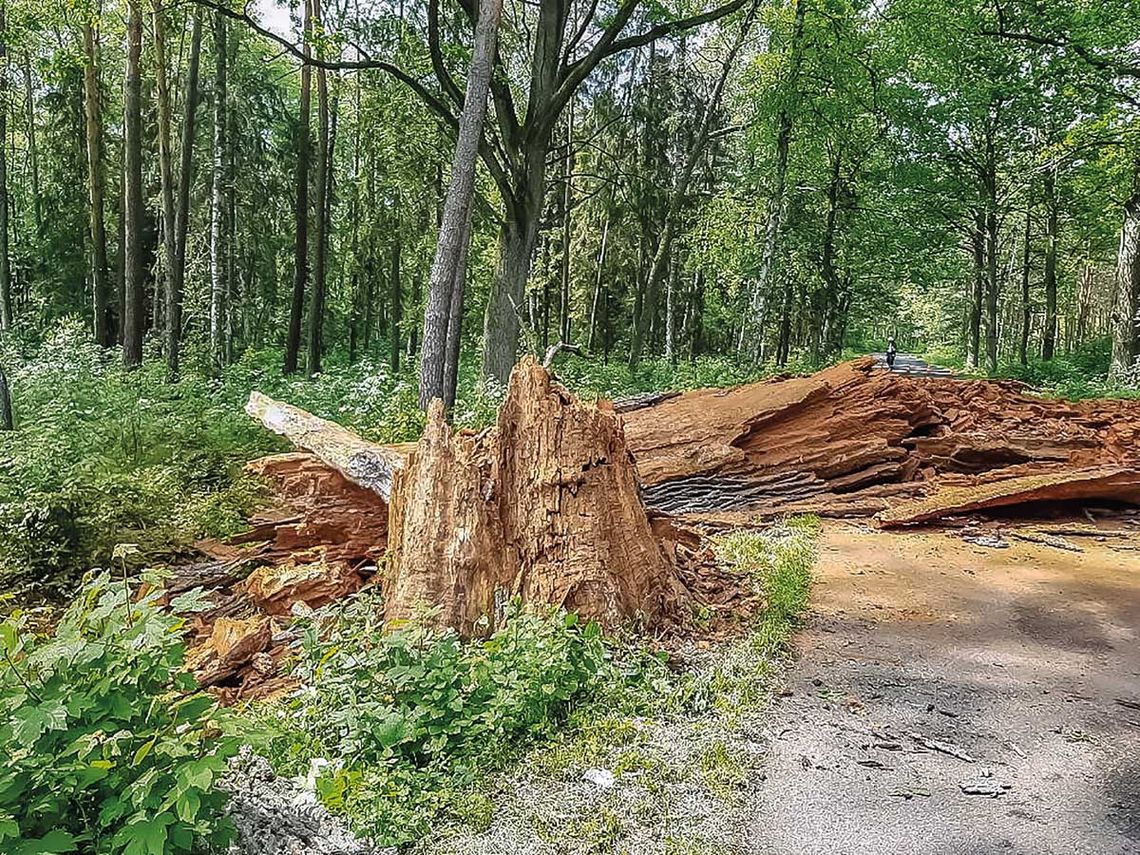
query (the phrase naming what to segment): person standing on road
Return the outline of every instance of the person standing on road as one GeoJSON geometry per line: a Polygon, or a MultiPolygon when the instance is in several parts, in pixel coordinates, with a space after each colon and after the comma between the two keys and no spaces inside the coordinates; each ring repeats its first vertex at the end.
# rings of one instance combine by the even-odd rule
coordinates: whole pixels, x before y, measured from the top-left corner
{"type": "Polygon", "coordinates": [[[893,370],[893,366],[896,358],[897,350],[895,340],[892,336],[888,341],[888,345],[886,351],[886,361],[888,366],[888,370],[893,370]]]}

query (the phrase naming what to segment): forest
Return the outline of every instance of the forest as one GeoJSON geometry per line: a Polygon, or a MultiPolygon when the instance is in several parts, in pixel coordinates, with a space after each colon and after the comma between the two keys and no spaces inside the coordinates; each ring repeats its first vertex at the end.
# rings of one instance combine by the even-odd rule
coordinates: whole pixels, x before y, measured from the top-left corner
{"type": "MultiPolygon", "coordinates": [[[[494,425],[518,360],[531,355],[583,401],[650,395],[808,373],[888,346],[973,378],[1014,378],[1059,399],[1140,398],[1140,4],[1135,0],[430,0],[49,0],[0,0],[0,582],[3,598],[0,735],[20,761],[0,776],[0,847],[26,855],[61,852],[172,855],[226,840],[215,783],[250,732],[281,774],[316,776],[321,803],[375,843],[409,845],[441,819],[482,815],[486,796],[471,781],[504,762],[487,751],[496,740],[547,741],[558,728],[595,740],[610,708],[635,716],[737,703],[750,691],[740,672],[682,681],[654,654],[568,615],[524,613],[478,647],[417,627],[376,642],[367,592],[330,618],[300,617],[296,672],[315,682],[313,703],[291,708],[286,727],[263,709],[232,714],[186,681],[184,648],[169,640],[192,624],[200,603],[188,592],[172,612],[151,575],[194,563],[198,543],[243,535],[271,492],[245,464],[287,447],[241,411],[254,391],[349,427],[370,444],[427,442],[435,398],[459,438],[494,425]],[[119,738],[84,720],[94,709],[122,718],[119,738]],[[369,693],[397,699],[404,719],[363,702],[369,693]],[[132,685],[120,698],[101,679],[120,670],[132,685]],[[438,699],[469,691],[463,709],[438,699]],[[180,698],[159,715],[154,698],[180,698]],[[309,763],[335,761],[323,778],[309,763]]],[[[782,647],[804,605],[815,518],[799,517],[717,547],[724,561],[762,579],[774,608],[752,653],[765,658],[782,647]]]]}

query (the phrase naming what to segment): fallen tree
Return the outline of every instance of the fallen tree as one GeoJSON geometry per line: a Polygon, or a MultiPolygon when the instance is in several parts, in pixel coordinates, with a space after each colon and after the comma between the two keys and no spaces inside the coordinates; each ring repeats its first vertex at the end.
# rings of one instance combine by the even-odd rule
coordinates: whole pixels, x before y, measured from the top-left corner
{"type": "Polygon", "coordinates": [[[687,514],[711,523],[736,524],[755,517],[807,511],[834,516],[868,516],[878,513],[891,524],[935,519],[963,506],[977,509],[1029,502],[1093,498],[1135,501],[1130,473],[1140,471],[1140,403],[1128,401],[1066,401],[1036,397],[1020,383],[905,376],[877,369],[872,358],[845,363],[808,377],[784,378],[735,388],[700,390],[625,408],[626,431],[650,511],[687,514]],[[1012,478],[1042,476],[1033,489],[1021,489],[1012,478]],[[906,507],[931,508],[911,521],[906,507]],[[1114,477],[1093,477],[1105,467],[1114,467],[1114,477]]]}
{"type": "Polygon", "coordinates": [[[437,404],[419,443],[396,446],[372,444],[345,428],[254,392],[247,411],[304,450],[254,461],[249,468],[270,481],[279,502],[251,520],[251,532],[227,543],[202,544],[212,561],[192,567],[192,584],[214,586],[214,609],[202,616],[196,666],[202,680],[238,696],[282,684],[274,671],[287,637],[285,617],[300,605],[317,607],[357,591],[379,572],[385,620],[419,619],[472,635],[492,631],[512,599],[563,607],[611,628],[631,621],[669,632],[684,628],[696,606],[724,617],[747,613],[758,597],[749,582],[717,567],[706,537],[709,530],[804,511],[836,516],[877,516],[881,526],[900,526],[1014,504],[1093,498],[1140,502],[1140,403],[1045,401],[1014,383],[907,377],[875,369],[873,360],[855,360],[809,377],[779,379],[731,389],[648,395],[612,404],[579,402],[531,358],[517,365],[495,425],[479,433],[452,430],[437,404]]]}

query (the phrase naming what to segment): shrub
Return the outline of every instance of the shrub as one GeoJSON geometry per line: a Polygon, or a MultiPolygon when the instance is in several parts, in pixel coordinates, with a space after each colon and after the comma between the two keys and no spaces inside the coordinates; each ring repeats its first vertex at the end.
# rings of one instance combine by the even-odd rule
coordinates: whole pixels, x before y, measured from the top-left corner
{"type": "Polygon", "coordinates": [[[322,628],[316,621],[306,625],[297,670],[307,687],[277,708],[255,708],[256,730],[269,729],[268,751],[278,772],[300,774],[316,760],[322,768],[316,787],[329,808],[348,815],[357,830],[387,844],[416,840],[436,813],[451,807],[461,788],[505,759],[507,745],[515,752],[526,743],[549,733],[609,669],[607,650],[596,624],[580,624],[573,615],[513,610],[506,625],[484,641],[463,642],[454,634],[414,626],[382,633],[377,605],[371,595],[362,595],[322,628]]]}
{"type": "Polygon", "coordinates": [[[95,855],[173,855],[225,842],[228,828],[219,818],[225,796],[211,787],[237,746],[217,729],[218,708],[212,698],[197,691],[193,678],[184,671],[183,619],[159,607],[157,592],[132,602],[130,587],[100,572],[87,583],[50,636],[31,631],[26,614],[16,612],[0,625],[0,742],[6,761],[0,773],[0,849],[10,855],[41,855],[78,851],[95,855]]]}

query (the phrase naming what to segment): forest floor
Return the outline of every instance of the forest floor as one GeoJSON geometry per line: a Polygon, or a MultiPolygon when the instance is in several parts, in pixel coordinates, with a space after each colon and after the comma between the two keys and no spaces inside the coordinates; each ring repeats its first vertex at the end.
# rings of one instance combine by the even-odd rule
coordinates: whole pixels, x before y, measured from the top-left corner
{"type": "Polygon", "coordinates": [[[1140,556],[1094,541],[1078,554],[1020,541],[1004,549],[983,548],[937,530],[888,535],[856,526],[835,524],[825,528],[809,628],[798,637],[799,660],[767,726],[772,735],[751,821],[752,851],[778,853],[1085,853],[1140,853],[1140,556]],[[923,747],[913,736],[951,746],[975,762],[923,747]],[[1000,795],[966,794],[971,787],[1000,795]]]}
{"type": "Polygon", "coordinates": [[[795,644],[796,655],[771,706],[743,727],[725,728],[710,719],[632,724],[637,735],[593,770],[525,768],[500,786],[490,827],[418,850],[436,853],[704,853],[877,853],[954,853],[960,855],[1140,852],[1140,555],[1112,542],[1083,542],[1080,554],[1020,541],[998,550],[963,542],[957,532],[933,530],[887,534],[859,525],[831,523],[823,531],[810,615],[795,644]]]}

